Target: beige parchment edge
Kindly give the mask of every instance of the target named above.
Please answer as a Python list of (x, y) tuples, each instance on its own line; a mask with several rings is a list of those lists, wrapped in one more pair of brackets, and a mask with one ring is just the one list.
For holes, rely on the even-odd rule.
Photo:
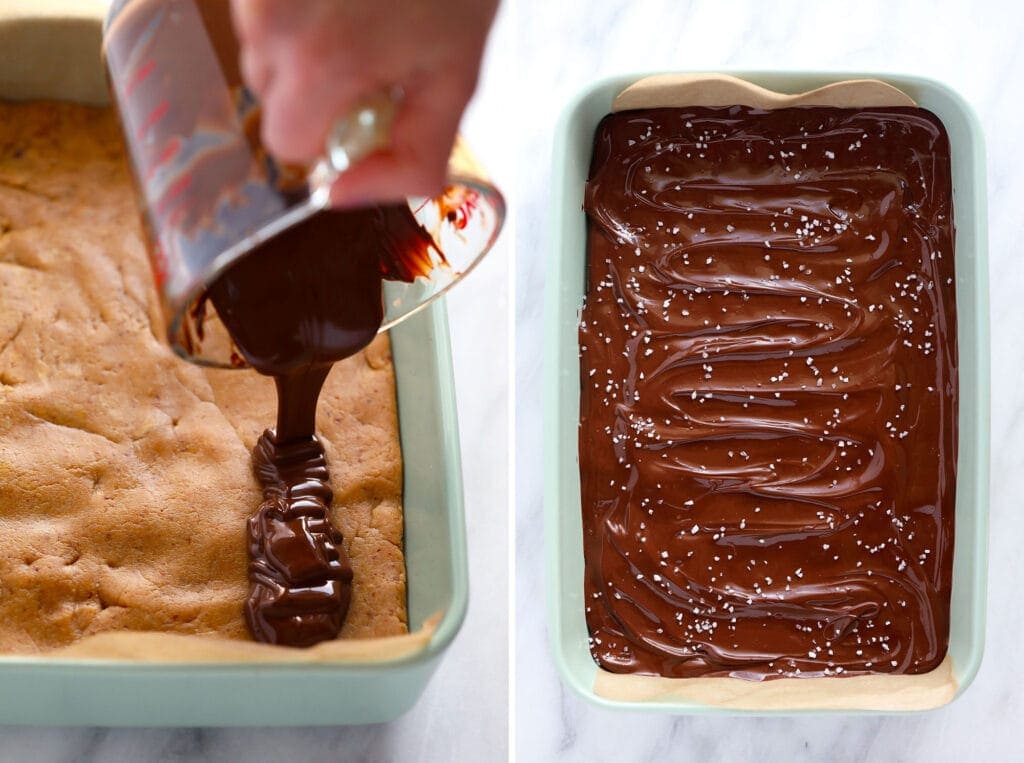
[[(670, 678), (612, 673), (598, 668), (592, 689), (596, 695), (605, 699), (641, 703), (681, 702), (740, 710), (870, 710), (907, 711), (931, 709), (951, 702), (959, 687), (953, 673), (951, 657), (947, 656), (938, 667), (926, 674), (807, 678), (786, 678), (757, 682), (734, 678)], [(891, 85), (875, 80), (853, 80), (834, 83), (805, 93), (785, 94), (768, 90), (730, 75), (667, 74), (644, 78), (624, 89), (613, 101), (612, 111), (648, 108), (743, 105), (766, 109), (794, 106), (879, 107), (916, 105), (910, 97)]]
[(49, 651), (38, 656), (47, 659), (106, 660), (148, 663), (226, 663), (361, 664), (387, 662), (412, 655), (427, 647), (440, 622), (441, 614), (437, 613), (428, 618), (420, 629), (412, 633), (389, 637), (327, 641), (307, 649), (299, 649), (231, 639), (161, 632), (111, 631), (90, 635), (66, 647)]
[(949, 703), (957, 693), (958, 685), (953, 675), (951, 659), (948, 655), (936, 669), (921, 675), (876, 675), (845, 677), (785, 678), (759, 682), (733, 678), (698, 678), (684, 679), (618, 674), (598, 669), (592, 689), (597, 696), (612, 700), (642, 703), (681, 702), (740, 710), (865, 710), (910, 711), (932, 709)]
[(915, 102), (901, 90), (881, 81), (868, 79), (839, 81), (804, 93), (787, 94), (769, 90), (731, 75), (723, 74), (681, 74), (655, 75), (643, 78), (624, 89), (615, 98), (612, 105), (613, 112), (635, 109), (698, 106), (714, 107), (740, 105), (763, 109), (773, 109), (797, 106), (827, 106), (849, 108), (916, 106)]

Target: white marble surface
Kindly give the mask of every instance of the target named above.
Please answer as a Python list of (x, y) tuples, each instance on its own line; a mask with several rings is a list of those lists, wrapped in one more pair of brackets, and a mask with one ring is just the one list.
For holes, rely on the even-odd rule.
[[(628, 0), (518, 0), (519, 77), (526, 86), (534, 119), (523, 122), (521, 154), (530, 159), (519, 176), (517, 214), (517, 494), (516, 585), (517, 659), (516, 744), (520, 760), (858, 760), (899, 761), (975, 759), (1024, 760), (1019, 720), (1024, 710), (1021, 585), (1024, 580), (1024, 517), (1019, 502), (1024, 490), (1024, 354), (1019, 337), (1024, 320), (1024, 275), (1019, 242), (1024, 196), (1024, 153), (1020, 146), (1024, 112), (1019, 90), (1024, 71), (1024, 8), (1017, 2), (823, 2)], [(990, 578), (986, 658), (974, 685), (950, 707), (926, 714), (902, 717), (800, 717), (784, 719), (668, 717), (600, 710), (569, 693), (558, 681), (546, 641), (542, 547), (541, 390), (542, 293), (549, 248), (547, 215), (551, 128), (565, 101), (591, 80), (614, 73), (650, 70), (713, 70), (720, 67), (876, 70), (922, 74), (943, 80), (963, 94), (977, 110), (985, 127), (988, 147), (993, 383)]]
[[(409, 714), (388, 725), (307, 729), (296, 728), (260, 730), (214, 729), (148, 730), (0, 728), (0, 763), (116, 761), (370, 761), (505, 760), (508, 743), (508, 587), (509, 489), (508, 464), (509, 419), (508, 376), (510, 350), (508, 285), (511, 281), (511, 231), (507, 231), (490, 255), (448, 299), (458, 400), (470, 566), (470, 603), (465, 623), (418, 704)], [(510, 59), (511, 30), (504, 21), (494, 31), (478, 95), (462, 125), (471, 145), (500, 187), (508, 187), (516, 160), (501, 137), (505, 128), (504, 97), (507, 81), (502, 65)]]

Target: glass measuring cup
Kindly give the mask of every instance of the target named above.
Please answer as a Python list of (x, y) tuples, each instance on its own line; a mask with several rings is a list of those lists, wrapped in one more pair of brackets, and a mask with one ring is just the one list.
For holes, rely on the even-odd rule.
[[(228, 0), (120, 0), (113, 3), (104, 27), (103, 50), (113, 97), (119, 111), (140, 198), (149, 253), (170, 345), (183, 358), (204, 365), (238, 367), (246, 365), (205, 294), (208, 287), (232, 264), (284, 230), (299, 226), (327, 208), (330, 185), (352, 162), (383, 146), (397, 98), (394, 93), (377, 93), (336, 124), (330, 135), (323, 159), (312, 168), (281, 165), (265, 152), (259, 140), (259, 104), (244, 86), (238, 67), (238, 45), (232, 30)], [(418, 270), (430, 275), (384, 281), (384, 320), (381, 330), (390, 328), (448, 290), (487, 253), (500, 231), (506, 214), (502, 195), (485, 177), (459, 142), (450, 157), (446, 187), (438, 197), (406, 199), (412, 214), (434, 244), (421, 253)]]

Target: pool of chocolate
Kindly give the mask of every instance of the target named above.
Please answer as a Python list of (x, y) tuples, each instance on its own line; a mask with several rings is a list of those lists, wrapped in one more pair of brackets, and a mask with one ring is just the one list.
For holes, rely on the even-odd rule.
[(946, 130), (932, 113), (916, 108), (850, 109), (811, 107), (762, 111), (739, 107), (626, 111), (606, 117), (597, 129), (585, 203), (588, 220), (587, 294), (580, 327), (581, 378), (580, 459), (584, 537), (586, 613), (594, 659), (606, 670), (678, 677), (729, 676), (748, 678), (926, 672), (943, 660), (948, 643), (957, 445), (957, 363), (950, 152)]
[(339, 635), (350, 604), (353, 575), (340, 532), (332, 526), (328, 514), (333, 498), (326, 459), (315, 431), (318, 396), (333, 364), (358, 352), (374, 339), (383, 321), (382, 281), (385, 276), (410, 279), (427, 276), (433, 242), (405, 204), (344, 211), (324, 211), (274, 237), (232, 265), (209, 289), (209, 296), (245, 360), (260, 373), (274, 377), (278, 395), (277, 427), (264, 433), (253, 448), (253, 466), (265, 499), (248, 523), (250, 595), (243, 610), (251, 633), (259, 641), (304, 648)]

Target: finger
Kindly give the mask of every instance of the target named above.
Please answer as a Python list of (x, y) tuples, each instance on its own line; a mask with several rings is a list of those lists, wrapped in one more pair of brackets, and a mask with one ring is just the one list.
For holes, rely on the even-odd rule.
[(394, 123), (389, 149), (361, 160), (341, 176), (332, 189), (331, 204), (338, 207), (362, 206), (369, 203), (398, 200), (407, 196), (435, 196), (443, 190), (448, 159), (471, 88), (440, 77), (440, 82), (407, 98), (401, 105)]
[(245, 83), (254, 94), (261, 97), (269, 90), (273, 77), (273, 67), (270, 59), (251, 46), (244, 46), (240, 53), (240, 69)]
[(363, 159), (344, 173), (340, 179), (331, 188), (330, 205), (336, 208), (360, 207), (380, 203), (397, 202), (408, 196), (435, 196), (443, 186), (444, 172), (408, 164), (389, 153), (379, 153)]
[(359, 97), (373, 87), (362, 78), (330, 76), (321, 66), (304, 59), (304, 55), (293, 50), (284, 50), (275, 58), (272, 77), (262, 99), (263, 111), (262, 138), (267, 149), (277, 158), (287, 162), (309, 162), (324, 154), (326, 136), (335, 117), (348, 113), (355, 107)]
[(236, 35), (241, 43), (255, 42), (262, 38), (268, 29), (266, 21), (267, 14), (265, 8), (267, 4), (266, 0), (231, 0), (231, 15)]
[[(272, 35), (284, 34), (292, 31), (303, 23), (303, 16), (308, 15), (292, 0), (231, 0), (231, 13), (236, 33), (241, 42), (259, 44)], [(302, 4), (307, 5), (308, 0)]]

